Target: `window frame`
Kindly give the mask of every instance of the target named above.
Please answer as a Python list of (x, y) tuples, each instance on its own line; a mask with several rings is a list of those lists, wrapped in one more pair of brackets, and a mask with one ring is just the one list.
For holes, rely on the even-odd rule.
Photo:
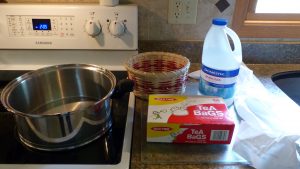
[(257, 0), (236, 0), (235, 8), (232, 21), (232, 28), (237, 32), (240, 37), (255, 38), (300, 38), (300, 14), (255, 14), (255, 8)]

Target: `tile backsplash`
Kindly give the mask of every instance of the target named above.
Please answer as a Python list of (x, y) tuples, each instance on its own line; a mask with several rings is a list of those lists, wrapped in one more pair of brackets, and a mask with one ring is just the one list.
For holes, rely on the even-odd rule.
[[(180, 41), (196, 41), (203, 40), (211, 24), (211, 19), (215, 17), (223, 17), (231, 20), (234, 9), (235, 0), (198, 0), (197, 20), (195, 24), (186, 24), (188, 25), (180, 24), (168, 24), (168, 0), (130, 0), (130, 2), (135, 3), (139, 5), (139, 40), (157, 40)], [(225, 1), (229, 4), (226, 8), (226, 4), (220, 4), (219, 8), (215, 5), (220, 1)]]
[[(300, 44), (294, 43), (263, 43), (243, 42), (242, 45), (243, 62), (250, 64), (300, 64)], [(203, 42), (201, 41), (152, 41), (147, 40), (139, 42), (139, 52), (160, 51), (177, 53), (185, 56), (189, 58), (192, 63), (200, 63), (202, 54)]]

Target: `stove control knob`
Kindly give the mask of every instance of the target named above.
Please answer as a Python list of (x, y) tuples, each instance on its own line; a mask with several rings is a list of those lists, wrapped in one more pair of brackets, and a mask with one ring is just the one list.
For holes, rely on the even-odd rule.
[(115, 20), (111, 22), (110, 23), (108, 28), (110, 33), (110, 34), (116, 37), (120, 37), (121, 36), (125, 33), (126, 29), (126, 27), (124, 23), (116, 20)]
[(91, 19), (92, 20), (88, 20), (85, 25), (85, 30), (87, 33), (89, 35), (93, 37), (96, 36), (101, 33), (101, 26), (98, 22)]

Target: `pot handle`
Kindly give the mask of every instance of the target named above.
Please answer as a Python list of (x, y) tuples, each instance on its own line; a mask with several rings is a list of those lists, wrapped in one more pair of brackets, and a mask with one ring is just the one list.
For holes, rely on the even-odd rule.
[(132, 92), (134, 87), (134, 81), (129, 79), (123, 79), (121, 80), (120, 80), (117, 84), (113, 93), (111, 96), (112, 100), (114, 98), (121, 98), (125, 93)]

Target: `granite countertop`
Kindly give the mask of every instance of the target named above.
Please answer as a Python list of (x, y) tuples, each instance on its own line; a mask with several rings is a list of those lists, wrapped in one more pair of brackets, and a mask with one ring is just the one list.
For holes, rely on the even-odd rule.
[[(153, 159), (161, 157), (171, 155), (166, 152), (162, 153), (157, 156), (157, 154), (151, 154), (151, 149), (145, 152), (143, 149), (143, 143), (145, 135), (144, 130), (142, 126), (142, 117), (147, 111), (147, 101), (137, 98), (136, 101), (134, 129), (132, 147), (131, 165), (130, 166), (131, 169), (141, 169), (139, 168), (148, 169), (168, 169), (172, 168), (177, 169), (187, 168), (194, 169), (194, 168), (201, 169), (248, 169), (253, 168), (245, 163), (235, 164), (214, 163), (204, 162), (194, 163), (192, 162), (182, 163), (175, 160), (172, 162), (169, 161), (165, 163), (160, 161), (158, 158), (156, 163), (155, 161), (149, 162), (145, 161), (144, 157), (145, 155), (144, 153), (147, 153), (146, 156), (151, 157), (153, 161)], [(256, 76), (266, 87), (266, 88), (274, 93), (279, 97), (287, 97), (272, 81), (270, 77), (275, 73), (287, 71), (292, 70), (296, 70), (300, 68), (300, 64), (246, 64), (251, 69)], [(199, 69), (199, 64), (192, 64), (190, 70), (191, 71)], [(191, 156), (191, 154), (187, 154), (187, 156)]]

